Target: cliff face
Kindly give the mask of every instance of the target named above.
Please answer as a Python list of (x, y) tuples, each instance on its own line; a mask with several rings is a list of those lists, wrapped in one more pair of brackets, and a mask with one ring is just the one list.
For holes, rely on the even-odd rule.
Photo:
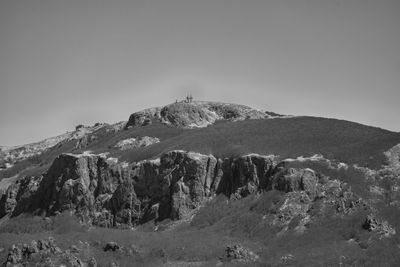
[(65, 211), (71, 211), (80, 216), (82, 220), (90, 224), (106, 227), (130, 227), (147, 221), (168, 219), (177, 220), (188, 218), (206, 201), (216, 194), (223, 194), (231, 198), (238, 199), (262, 191), (277, 190), (286, 193), (287, 202), (282, 210), (286, 215), (274, 221), (285, 226), (294, 217), (306, 217), (315, 200), (322, 199), (341, 213), (349, 213), (365, 204), (342, 183), (319, 175), (314, 170), (289, 167), (285, 162), (278, 162), (277, 157), (252, 154), (234, 158), (218, 159), (211, 155), (182, 151), (171, 151), (154, 160), (147, 160), (132, 164), (119, 164), (103, 156), (90, 154), (63, 154), (56, 158), (48, 171), (40, 177), (26, 177), (8, 188), (0, 202), (0, 216), (15, 216), (24, 212), (55, 214)]
[(190, 152), (180, 151), (172, 151), (162, 155), (159, 159), (143, 161), (132, 165), (116, 164), (99, 155), (85, 154), (78, 155), (70, 154), (63, 154), (56, 158), (50, 168), (42, 177), (26, 177), (7, 189), (1, 201), (1, 215), (15, 216), (23, 212), (44, 212), (51, 214), (71, 210), (93, 224), (108, 227), (116, 227), (124, 225), (133, 225), (153, 219), (160, 220), (168, 218), (175, 220), (186, 218), (207, 199), (217, 193), (242, 196), (255, 192), (263, 187), (266, 188), (270, 177), (276, 164), (273, 157), (267, 157), (255, 155), (244, 156), (236, 159), (218, 159), (213, 156)]

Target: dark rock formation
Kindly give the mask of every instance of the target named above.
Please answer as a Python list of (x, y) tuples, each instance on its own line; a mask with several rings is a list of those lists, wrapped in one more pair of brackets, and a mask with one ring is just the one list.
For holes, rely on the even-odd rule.
[(120, 246), (115, 242), (109, 242), (105, 245), (104, 250), (105, 251), (116, 251), (120, 249)]
[(273, 176), (272, 189), (275, 189), (286, 192), (299, 191), (304, 191), (313, 199), (316, 195), (318, 190), (317, 188), (318, 182), (318, 178), (313, 170), (309, 169), (284, 168)]
[(313, 201), (320, 199), (323, 206), (329, 205), (342, 214), (348, 214), (367, 205), (344, 184), (336, 180), (324, 179), (312, 170), (286, 167), (284, 163), (277, 163), (277, 157), (252, 154), (234, 158), (217, 159), (214, 156), (182, 151), (170, 151), (153, 160), (147, 160), (132, 164), (119, 164), (100, 155), (86, 154), (63, 154), (57, 157), (48, 171), (40, 177), (27, 177), (18, 181), (7, 189), (0, 202), (0, 215), (15, 216), (23, 212), (33, 212), (51, 215), (68, 210), (73, 212), (80, 218), (87, 223), (104, 227), (131, 227), (151, 220), (160, 221), (166, 219), (178, 220), (190, 217), (205, 201), (216, 194), (224, 194), (229, 197), (237, 199), (264, 190), (279, 190), (287, 193), (285, 201), (276, 212), (274, 223), (281, 226), (286, 226), (295, 218), (302, 220), (301, 227), (306, 223), (308, 214)]
[(159, 160), (141, 162), (132, 167), (132, 175), (137, 196), (141, 199), (147, 199), (151, 200), (143, 204), (147, 206), (148, 213), (157, 213), (160, 219), (170, 218), (175, 219), (181, 219), (189, 212), (198, 206), (216, 190), (216, 182), (219, 178), (216, 169), (218, 160), (214, 156), (181, 151), (171, 151), (161, 156)]
[(81, 154), (83, 155), (63, 154), (56, 158), (48, 171), (40, 178), (26, 178), (19, 181), (8, 189), (1, 202), (1, 214), (15, 216), (23, 212), (43, 211), (50, 215), (67, 210), (73, 211), (83, 219), (87, 219), (94, 224), (109, 227), (131, 226), (150, 218), (159, 220), (167, 218), (180, 219), (184, 217), (216, 191), (218, 178), (217, 161), (216, 157), (181, 151), (173, 151), (163, 155), (157, 160), (140, 162), (131, 166), (123, 167), (97, 155)]
[(262, 189), (266, 189), (270, 184), (270, 178), (274, 171), (277, 162), (274, 156), (263, 156), (255, 154), (250, 154), (250, 155), (234, 158), (225, 159), (222, 163), (221, 169), (223, 174), (218, 188), (217, 193), (222, 193), (228, 196), (234, 194), (238, 197), (243, 197)]
[(41, 184), (40, 192), (41, 202), (40, 208), (45, 210), (51, 213), (74, 209), (81, 212), (89, 211), (95, 204), (95, 200), (100, 196), (106, 194), (112, 194), (124, 179), (123, 173), (121, 168), (108, 163), (105, 158), (95, 155), (83, 155), (63, 154), (55, 159), (49, 170), (45, 175)]
[(246, 248), (240, 245), (231, 245), (227, 247), (225, 251), (226, 253), (226, 258), (228, 261), (239, 262), (254, 262), (258, 260), (259, 258), (260, 257), (253, 252)]
[(396, 234), (396, 230), (391, 227), (387, 221), (383, 221), (379, 219), (374, 215), (372, 214), (367, 215), (367, 216), (363, 225), (363, 228), (369, 231), (374, 232), (384, 237), (388, 237), (392, 235)]
[(43, 178), (43, 176), (33, 177), (35, 176), (28, 176), (18, 180), (13, 185), (9, 186), (5, 193), (0, 199), (0, 218), (8, 214), (11, 215), (17, 215), (25, 211), (31, 211), (37, 206), (38, 200), (35, 196), (38, 189)]

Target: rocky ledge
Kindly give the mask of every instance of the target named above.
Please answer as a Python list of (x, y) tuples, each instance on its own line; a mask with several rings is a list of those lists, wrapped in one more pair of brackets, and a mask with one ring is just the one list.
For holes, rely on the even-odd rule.
[(218, 159), (213, 156), (190, 152), (180, 151), (171, 151), (154, 160), (147, 160), (132, 164), (119, 164), (100, 155), (86, 154), (63, 154), (57, 157), (47, 172), (37, 177), (24, 177), (8, 188), (0, 201), (0, 216), (15, 216), (25, 212), (54, 214), (68, 210), (73, 211), (87, 221), (93, 224), (108, 227), (132, 226), (152, 219), (161, 220), (167, 218), (175, 220), (187, 217), (206, 200), (217, 193), (244, 195), (254, 192), (267, 185), (271, 172), (276, 165), (275, 156), (268, 157), (256, 155), (249, 155), (234, 159)]
[(211, 155), (182, 151), (171, 151), (163, 154), (160, 158), (129, 164), (109, 160), (104, 155), (82, 154), (63, 154), (57, 157), (48, 171), (39, 177), (25, 177), (9, 187), (0, 199), (0, 216), (16, 216), (24, 212), (52, 215), (65, 211), (71, 211), (80, 217), (84, 223), (98, 226), (123, 228), (130, 227), (152, 220), (160, 221), (166, 219), (179, 220), (189, 218), (199, 207), (216, 194), (223, 194), (234, 199), (239, 199), (248, 195), (271, 190), (285, 192), (285, 201), (271, 216), (271, 222), (285, 229), (293, 218), (299, 219), (298, 230), (303, 231), (310, 219), (309, 214), (314, 207), (314, 203), (318, 200), (322, 215), (325, 207), (329, 206), (341, 214), (348, 214), (360, 209), (370, 209), (361, 198), (354, 194), (346, 184), (337, 180), (333, 180), (310, 169), (292, 168), (285, 162), (279, 162), (277, 157), (252, 154), (234, 158), (219, 159)]

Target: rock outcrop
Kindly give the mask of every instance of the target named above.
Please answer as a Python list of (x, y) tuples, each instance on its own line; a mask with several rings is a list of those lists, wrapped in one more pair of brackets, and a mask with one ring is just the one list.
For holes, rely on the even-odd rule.
[(221, 169), (222, 175), (219, 187), (218, 188), (217, 193), (222, 193), (228, 196), (233, 194), (237, 197), (244, 197), (261, 189), (267, 189), (270, 185), (271, 181), (270, 179), (275, 170), (277, 163), (275, 156), (264, 156), (256, 154), (251, 154), (236, 158), (227, 158), (222, 163)]
[(144, 126), (156, 121), (182, 128), (188, 128), (205, 127), (219, 120), (227, 120), (234, 121), (248, 119), (262, 119), (280, 116), (281, 115), (274, 116), (267, 112), (256, 110), (246, 106), (241, 105), (212, 102), (207, 102), (196, 101), (192, 102), (178, 102), (162, 107), (153, 108), (133, 113), (130, 117), (125, 127), (138, 126)]
[(158, 220), (169, 218), (175, 220), (187, 217), (207, 199), (217, 193), (223, 193), (227, 195), (237, 194), (237, 197), (253, 193), (263, 187), (267, 188), (268, 180), (276, 164), (273, 157), (254, 155), (245, 156), (235, 159), (218, 159), (211, 155), (205, 155), (193, 152), (177, 151), (172, 151), (164, 154), (158, 159), (144, 161), (129, 165), (120, 164), (107, 160), (104, 156), (89, 154), (63, 154), (57, 157), (47, 172), (39, 177), (26, 177), (8, 188), (0, 203), (0, 212), (2, 216), (6, 215), (15, 216), (23, 212), (44, 212), (51, 215), (68, 210), (74, 212), (83, 219), (93, 224), (108, 227), (130, 226), (153, 219)]
[(17, 215), (23, 212), (30, 211), (34, 210), (38, 202), (37, 195), (37, 191), (44, 176), (37, 176), (39, 177), (32, 176), (28, 176), (21, 179), (17, 180), (14, 184), (10, 185), (0, 199), (0, 217), (7, 215)]
[(234, 158), (219, 159), (211, 155), (176, 150), (162, 154), (160, 158), (129, 164), (108, 160), (105, 155), (83, 154), (63, 154), (57, 157), (47, 172), (40, 177), (26, 177), (9, 187), (0, 202), (0, 216), (15, 216), (23, 212), (33, 212), (51, 215), (66, 211), (72, 211), (87, 223), (104, 227), (131, 227), (152, 220), (160, 221), (166, 219), (178, 220), (188, 218), (206, 201), (216, 194), (224, 194), (230, 198), (237, 199), (265, 190), (276, 190), (286, 192), (285, 199), (277, 209), (273, 219), (274, 224), (286, 227), (295, 218), (300, 219), (299, 229), (306, 225), (308, 213), (313, 202), (319, 199), (323, 205), (333, 207), (338, 213), (347, 214), (365, 206), (364, 202), (351, 191), (344, 183), (321, 176), (311, 169), (292, 168), (287, 166), (285, 162), (278, 163), (278, 157), (252, 154)]
[(227, 246), (225, 251), (226, 253), (226, 260), (234, 262), (254, 262), (258, 260), (259, 256), (253, 252), (246, 248), (240, 245), (229, 245), (231, 246)]
[(160, 139), (155, 137), (143, 136), (144, 137), (135, 138), (131, 138), (122, 140), (117, 143), (114, 147), (115, 147), (121, 150), (125, 150), (134, 149), (142, 147), (146, 147), (160, 142)]
[(382, 237), (389, 237), (396, 234), (396, 230), (391, 227), (387, 221), (383, 221), (379, 219), (374, 215), (372, 214), (367, 215), (367, 216), (363, 225), (363, 228), (371, 232), (375, 232)]
[(283, 168), (283, 169), (276, 173), (273, 178), (272, 189), (275, 189), (286, 192), (301, 191), (305, 191), (312, 199), (316, 196), (318, 189), (317, 190), (318, 180), (319, 180), (314, 171), (310, 169), (287, 168)]
[(51, 237), (46, 239), (36, 240), (32, 240), (30, 244), (14, 244), (9, 250), (4, 266), (67, 266), (82, 267), (87, 266), (96, 267), (97, 263), (96, 259), (92, 257), (86, 261), (84, 261), (77, 257), (81, 255), (78, 246), (72, 245), (70, 249), (63, 251), (55, 244), (55, 240)]

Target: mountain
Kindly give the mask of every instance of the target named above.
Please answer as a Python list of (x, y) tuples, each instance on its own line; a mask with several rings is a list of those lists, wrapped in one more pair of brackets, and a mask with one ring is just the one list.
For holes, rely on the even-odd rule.
[[(122, 266), (229, 266), (233, 265), (266, 266), (317, 266), (334, 265), (365, 266), (397, 266), (400, 262), (399, 247), (400, 207), (400, 134), (382, 129), (342, 120), (302, 116), (285, 116), (240, 105), (212, 102), (184, 101), (132, 113), (127, 121), (114, 124), (97, 124), (91, 127), (79, 125), (74, 131), (29, 145), (1, 149), (2, 161), (8, 164), (0, 173), (0, 249), (0, 256), (8, 264), (47, 264), (73, 266), (104, 266), (111, 264)], [(17, 245), (21, 242), (32, 242), (26, 245)]]

